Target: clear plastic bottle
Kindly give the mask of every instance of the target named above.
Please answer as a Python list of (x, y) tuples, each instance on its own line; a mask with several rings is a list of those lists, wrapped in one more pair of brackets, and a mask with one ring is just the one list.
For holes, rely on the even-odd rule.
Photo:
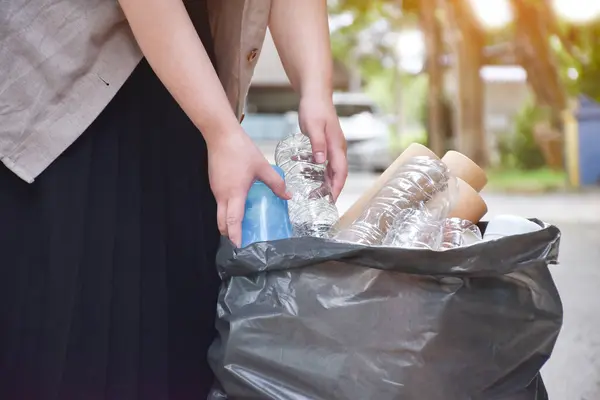
[(316, 163), (313, 158), (312, 148), (308, 137), (302, 134), (297, 134), (280, 141), (275, 151), (275, 162), (284, 171), (287, 188), (292, 194), (292, 199), (288, 202), (290, 220), (293, 227), (295, 236), (327, 237), (332, 225), (337, 222), (339, 215), (333, 199), (330, 186), (326, 178), (326, 165)]
[(434, 217), (424, 209), (413, 209), (404, 209), (399, 213), (385, 239), (383, 243), (386, 246), (408, 248), (417, 248), (435, 250), (439, 249), (442, 239), (442, 221)]
[(401, 218), (400, 211), (408, 209), (414, 209), (421, 210), (433, 218), (441, 221), (447, 214), (451, 208), (456, 190), (456, 180), (451, 175), (446, 165), (438, 159), (426, 156), (411, 158), (396, 171), (394, 175), (375, 196), (370, 202), (363, 214), (347, 228), (335, 233), (335, 240), (368, 245), (378, 245), (382, 244), (397, 217)]
[(440, 250), (446, 250), (469, 245), (482, 240), (482, 234), (478, 227), (469, 221), (458, 218), (446, 218), (442, 224), (442, 237), (440, 246)]

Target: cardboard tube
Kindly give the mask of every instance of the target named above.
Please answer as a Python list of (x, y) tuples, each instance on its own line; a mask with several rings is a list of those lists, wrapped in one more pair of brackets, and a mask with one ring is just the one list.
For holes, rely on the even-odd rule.
[(463, 180), (479, 193), (487, 183), (487, 175), (475, 162), (461, 153), (454, 151), (449, 151), (443, 156), (442, 160), (448, 167), (452, 175)]
[[(382, 244), (386, 235), (393, 225), (398, 213), (402, 210), (419, 208), (422, 203), (438, 193), (442, 193), (448, 186), (450, 178), (447, 167), (441, 160), (422, 156), (413, 158), (406, 162), (372, 199), (369, 203), (367, 208), (348, 228), (337, 232), (334, 238), (344, 241), (373, 245)], [(413, 171), (420, 171), (421, 173), (406, 175), (401, 175), (404, 168), (410, 164)], [(395, 184), (391, 184), (397, 176), (400, 180)], [(456, 181), (452, 177), (451, 181), (454, 185)], [(412, 184), (408, 186), (407, 177)], [(365, 226), (370, 228), (364, 230)]]
[(455, 206), (448, 215), (448, 218), (458, 218), (469, 221), (475, 224), (478, 223), (488, 210), (485, 202), (481, 196), (476, 190), (463, 180), (457, 177), (458, 194)]
[(345, 229), (359, 217), (370, 203), (375, 196), (394, 175), (401, 166), (414, 157), (423, 156), (428, 156), (436, 159), (440, 159), (433, 152), (426, 147), (417, 143), (413, 143), (405, 149), (403, 153), (379, 176), (372, 186), (367, 189), (361, 196), (340, 218), (332, 229), (337, 231)]

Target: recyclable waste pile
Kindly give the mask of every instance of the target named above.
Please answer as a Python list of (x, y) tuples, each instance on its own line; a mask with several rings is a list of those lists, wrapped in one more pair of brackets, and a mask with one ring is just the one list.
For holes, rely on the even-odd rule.
[[(441, 159), (424, 146), (413, 144), (399, 157), (353, 205), (344, 215), (340, 217), (332, 195), (326, 172), (327, 165), (315, 162), (308, 136), (300, 134), (290, 136), (279, 143), (275, 151), (276, 169), (285, 179), (287, 187), (293, 197), (287, 202), (278, 200), (259, 182), (251, 189), (247, 203), (244, 230), (244, 246), (259, 241), (279, 240), (294, 237), (315, 237), (370, 246), (382, 246), (442, 251), (475, 244), (485, 239), (478, 225), (481, 219), (487, 212), (487, 205), (479, 193), (487, 183), (486, 173), (466, 156), (451, 150)], [(522, 233), (520, 226), (528, 224), (524, 218), (513, 216), (514, 234)]]
[(450, 150), (441, 159), (421, 144), (411, 144), (358, 198), (343, 214), (339, 216), (328, 180), (327, 165), (315, 162), (308, 137), (295, 134), (278, 143), (273, 167), (285, 180), (292, 198), (287, 201), (275, 196), (265, 183), (255, 182), (248, 193), (240, 249), (224, 237), (217, 256), (217, 268), (222, 280), (217, 307), (217, 336), (207, 356), (217, 379), (210, 399), (321, 400), (460, 400), (471, 399), (548, 400), (540, 370), (550, 357), (562, 325), (563, 309), (548, 266), (557, 263), (561, 232), (555, 226), (514, 215), (499, 215), (482, 222), (489, 208), (480, 193), (487, 183), (486, 173), (465, 155)]

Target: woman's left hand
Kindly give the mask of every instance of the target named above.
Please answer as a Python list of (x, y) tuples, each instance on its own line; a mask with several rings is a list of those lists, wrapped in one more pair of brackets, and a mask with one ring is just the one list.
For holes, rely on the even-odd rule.
[(299, 123), (302, 132), (310, 138), (314, 158), (317, 163), (323, 163), (328, 162), (327, 170), (328, 178), (331, 184), (334, 199), (336, 201), (345, 184), (348, 172), (348, 168), (346, 154), (346, 142), (335, 108), (331, 99), (325, 97), (321, 98), (309, 97), (304, 96), (301, 99), (299, 107)]

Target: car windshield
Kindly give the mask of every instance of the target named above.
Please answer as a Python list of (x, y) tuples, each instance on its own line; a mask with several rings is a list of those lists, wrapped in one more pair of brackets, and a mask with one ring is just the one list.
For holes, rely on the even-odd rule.
[(357, 114), (364, 113), (362, 112), (374, 113), (374, 109), (372, 105), (366, 104), (335, 104), (336, 110), (339, 117), (350, 117)]

